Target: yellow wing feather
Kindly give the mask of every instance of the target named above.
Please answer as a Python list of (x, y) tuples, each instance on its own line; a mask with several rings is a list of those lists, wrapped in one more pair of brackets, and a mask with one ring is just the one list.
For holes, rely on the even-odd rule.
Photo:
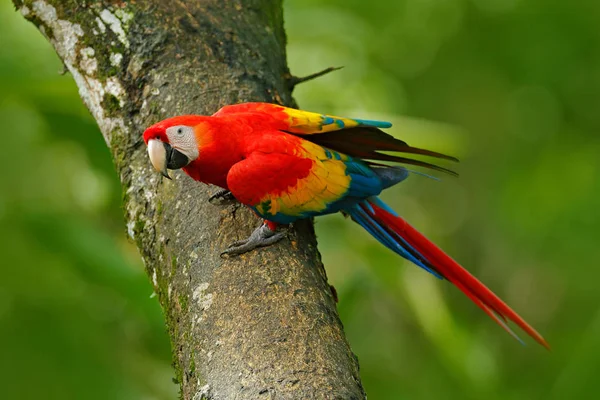
[(291, 187), (284, 193), (278, 195), (267, 194), (261, 199), (260, 204), (255, 207), (260, 214), (275, 214), (280, 213), (291, 216), (298, 215), (308, 212), (319, 212), (325, 210), (331, 203), (336, 201), (347, 191), (352, 178), (346, 173), (346, 167), (343, 160), (331, 159), (327, 156), (325, 149), (310, 142), (304, 142), (298, 156), (312, 159), (314, 164), (309, 175), (297, 181), (295, 185)]

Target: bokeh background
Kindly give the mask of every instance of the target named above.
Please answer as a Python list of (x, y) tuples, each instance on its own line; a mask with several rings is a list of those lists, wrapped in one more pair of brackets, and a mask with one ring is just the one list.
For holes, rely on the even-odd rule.
[[(351, 345), (360, 360), (363, 382), (370, 399), (599, 399), (597, 380), (600, 373), (600, 209), (600, 1), (543, 0), (285, 0), (291, 72), (303, 76), (329, 66), (346, 66), (342, 70), (298, 87), (294, 95), (304, 109), (340, 115), (391, 120), (396, 127), (391, 131), (415, 145), (457, 155), (462, 161), (456, 168), (461, 176), (437, 181), (416, 175), (384, 196), (397, 210), (483, 280), (548, 338), (554, 348), (551, 353), (530, 342), (525, 348), (514, 341), (456, 289), (399, 260), (340, 215), (320, 219), (316, 224), (324, 263), (340, 297), (339, 310)], [(178, 387), (172, 381), (169, 345), (160, 309), (134, 246), (127, 241), (120, 204), (120, 185), (98, 128), (81, 102), (71, 77), (58, 75), (63, 66), (46, 40), (5, 1), (0, 2), (0, 115), (2, 126), (0, 189), (0, 399), (176, 399)]]

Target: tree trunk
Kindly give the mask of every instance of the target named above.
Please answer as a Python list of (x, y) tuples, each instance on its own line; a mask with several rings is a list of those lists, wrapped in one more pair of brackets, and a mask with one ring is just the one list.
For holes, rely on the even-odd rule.
[(271, 247), (230, 259), (221, 259), (218, 254), (231, 242), (247, 237), (261, 221), (240, 205), (214, 206), (206, 200), (215, 189), (193, 181), (177, 170), (173, 181), (165, 180), (151, 168), (142, 138), (144, 128), (162, 119), (179, 114), (211, 114), (223, 105), (247, 101), (265, 101), (293, 105), (286, 57), (281, 0), (162, 0), (130, 1), (14, 0), (17, 9), (49, 39), (79, 87), (80, 95), (97, 122), (110, 150), (121, 180), (128, 235), (137, 243), (165, 315), (173, 351), (174, 364), (183, 399), (246, 399), (269, 398), (360, 399), (365, 397), (359, 376), (358, 364), (345, 338), (317, 248), (311, 221), (295, 224), (287, 239)]

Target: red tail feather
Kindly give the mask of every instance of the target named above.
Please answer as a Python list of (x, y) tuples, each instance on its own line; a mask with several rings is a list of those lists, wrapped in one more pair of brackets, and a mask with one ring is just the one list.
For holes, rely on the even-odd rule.
[(549, 345), (542, 336), (513, 310), (481, 282), (410, 225), (403, 219), (392, 214), (374, 204), (370, 203), (375, 212), (375, 216), (399, 235), (432, 264), (439, 273), (456, 286), (464, 293), (487, 314), (512, 335), (514, 335), (501, 319), (507, 318), (515, 323), (537, 342), (549, 350)]

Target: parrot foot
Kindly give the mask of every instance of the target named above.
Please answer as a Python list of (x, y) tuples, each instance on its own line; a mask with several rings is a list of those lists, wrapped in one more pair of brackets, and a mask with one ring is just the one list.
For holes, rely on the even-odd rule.
[(277, 242), (285, 237), (285, 232), (277, 232), (273, 230), (265, 223), (259, 227), (252, 233), (248, 239), (237, 241), (232, 244), (225, 250), (221, 254), (221, 256), (237, 256), (255, 249), (259, 247), (263, 247), (271, 245)]
[(233, 195), (230, 191), (226, 189), (223, 189), (218, 191), (209, 197), (208, 201), (212, 204), (216, 205), (228, 203), (234, 201), (235, 201), (235, 197)]

